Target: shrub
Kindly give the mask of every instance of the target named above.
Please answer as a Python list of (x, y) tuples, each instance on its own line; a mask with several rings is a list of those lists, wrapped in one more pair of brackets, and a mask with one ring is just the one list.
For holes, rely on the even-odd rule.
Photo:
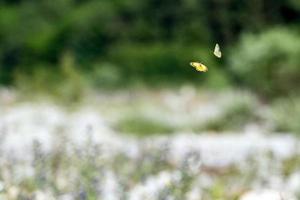
[(258, 120), (259, 116), (254, 112), (255, 108), (255, 105), (251, 102), (236, 101), (226, 107), (223, 113), (219, 116), (210, 120), (201, 127), (203, 131), (204, 130), (220, 131), (229, 130), (239, 130), (243, 128), (249, 123), (255, 122)]
[[(227, 78), (222, 69), (221, 70), (212, 53), (210, 48), (200, 46), (184, 46), (173, 44), (157, 43), (155, 44), (139, 45), (121, 44), (117, 45), (116, 48), (111, 49), (109, 58), (110, 62), (119, 68), (125, 83), (140, 81), (155, 86), (160, 86), (164, 84), (172, 85), (172, 83), (185, 82), (201, 82), (201, 86), (205, 82), (208, 86), (219, 87), (228, 84)], [(210, 73), (202, 74), (195, 71), (188, 63), (192, 61), (198, 61), (202, 62), (209, 67)]]
[(118, 122), (117, 127), (118, 131), (134, 134), (138, 136), (145, 136), (153, 134), (164, 133), (171, 133), (175, 131), (173, 127), (170, 125), (157, 119), (137, 114), (138, 115), (130, 116), (126, 117)]
[(74, 57), (69, 53), (65, 53), (61, 58), (60, 64), (58, 69), (52, 65), (40, 64), (36, 69), (28, 71), (17, 71), (15, 74), (16, 86), (25, 97), (33, 98), (46, 95), (50, 97), (56, 97), (63, 102), (68, 103), (76, 103), (80, 101), (84, 95), (86, 88), (86, 81), (80, 72), (75, 64)]
[(269, 97), (281, 96), (292, 93), (299, 92), (299, 87), (296, 86), (300, 84), (300, 37), (293, 31), (286, 29), (276, 28), (263, 33), (259, 35), (248, 34), (243, 37), (238, 45), (233, 51), (229, 59), (229, 63), (234, 73), (240, 82), (261, 94), (262, 96)]
[(116, 87), (121, 84), (121, 76), (122, 76), (120, 68), (110, 63), (105, 63), (99, 62), (101, 63), (95, 63), (93, 67), (93, 69), (90, 73), (90, 81), (93, 83), (91, 84), (97, 88), (112, 88)]
[(276, 101), (273, 105), (273, 119), (276, 131), (285, 132), (291, 132), (295, 133), (300, 134), (300, 99), (299, 97), (297, 98), (291, 98), (283, 99)]

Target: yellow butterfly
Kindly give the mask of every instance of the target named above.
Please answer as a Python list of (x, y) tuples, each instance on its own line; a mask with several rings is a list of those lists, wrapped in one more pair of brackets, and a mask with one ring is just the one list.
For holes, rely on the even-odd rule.
[(196, 69), (198, 71), (203, 72), (207, 72), (208, 70), (208, 69), (204, 64), (197, 62), (190, 62), (190, 65)]
[[(208, 70), (208, 69), (204, 64), (197, 62), (190, 62), (190, 65), (193, 67), (198, 71), (203, 72), (207, 72)], [(214, 52), (213, 52), (216, 57), (220, 58), (222, 57), (222, 53), (221, 53), (219, 44), (218, 43), (215, 45)]]
[(222, 56), (222, 53), (221, 53), (219, 44), (218, 43), (215, 45), (214, 54), (215, 56), (219, 58), (223, 57)]

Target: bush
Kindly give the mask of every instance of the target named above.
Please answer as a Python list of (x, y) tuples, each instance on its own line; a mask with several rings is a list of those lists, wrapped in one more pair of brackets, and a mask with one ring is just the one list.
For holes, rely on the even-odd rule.
[(90, 79), (89, 79), (92, 85), (97, 88), (104, 88), (106, 89), (115, 88), (119, 85), (122, 84), (121, 81), (121, 77), (122, 75), (119, 68), (116, 66), (110, 63), (96, 62), (98, 63), (95, 63), (89, 75)]
[(299, 97), (297, 98), (291, 98), (283, 99), (276, 101), (273, 105), (273, 119), (275, 127), (275, 130), (281, 132), (290, 132), (298, 134), (300, 134), (300, 99)]
[(300, 38), (295, 32), (286, 29), (276, 28), (263, 33), (259, 35), (248, 34), (244, 36), (238, 46), (233, 50), (229, 59), (229, 63), (234, 73), (240, 82), (261, 94), (263, 96), (267, 97), (282, 96), (300, 91), (298, 86), (300, 83)]
[(119, 121), (116, 127), (118, 131), (126, 133), (134, 134), (138, 136), (145, 136), (153, 134), (159, 134), (164, 133), (168, 134), (169, 133), (173, 133), (175, 130), (172, 126), (166, 123), (156, 119), (149, 117), (137, 114), (136, 116), (129, 116)]
[(226, 104), (223, 113), (219, 116), (215, 118), (213, 118), (209, 120), (201, 126), (200, 125), (200, 130), (218, 131), (239, 130), (243, 129), (246, 125), (255, 122), (259, 122), (260, 118), (259, 114), (254, 111), (257, 109), (258, 105), (252, 97), (240, 94), (241, 96), (240, 98), (232, 99), (230, 103), (227, 106)]
[[(165, 83), (172, 85), (172, 83), (185, 82), (206, 82), (210, 85), (216, 86), (221, 85), (227, 81), (224, 75), (222, 75), (222, 70), (218, 68), (218, 64), (212, 54), (211, 49), (201, 46), (185, 46), (161, 43), (159, 44), (135, 45), (121, 44), (112, 49), (111, 50), (109, 58), (110, 62), (119, 67), (121, 73), (124, 79), (124, 83), (140, 81), (150, 84), (153, 86), (160, 86)], [(213, 73), (202, 74), (195, 71), (189, 64), (192, 61), (198, 61), (202, 62), (209, 67), (211, 67)], [(209, 82), (210, 78), (214, 79)]]
[(69, 53), (65, 53), (61, 58), (60, 64), (58, 69), (51, 65), (40, 64), (36, 69), (29, 71), (17, 71), (15, 74), (15, 85), (25, 97), (33, 98), (46, 95), (57, 98), (63, 102), (61, 103), (67, 103), (67, 104), (80, 102), (80, 101), (84, 96), (86, 88), (86, 81), (79, 71), (77, 66), (75, 65), (74, 56)]

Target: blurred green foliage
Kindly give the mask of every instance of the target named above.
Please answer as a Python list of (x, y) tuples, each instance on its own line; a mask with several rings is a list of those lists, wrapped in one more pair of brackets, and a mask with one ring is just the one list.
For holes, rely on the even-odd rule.
[[(62, 57), (58, 65), (59, 70), (55, 70), (52, 66), (36, 68), (33, 72), (16, 71), (15, 76), (15, 84), (24, 97), (28, 97), (32, 99), (34, 97), (36, 98), (48, 96), (49, 97), (58, 97), (61, 103), (65, 103), (70, 104), (70, 102), (74, 103), (78, 103), (84, 97), (86, 90), (88, 82), (85, 77), (81, 74), (77, 68), (75, 63), (74, 58), (71, 53), (66, 53)], [(32, 92), (34, 92), (34, 96), (33, 97)]]
[[(75, 63), (72, 70), (76, 71), (95, 87), (117, 87), (137, 82), (141, 82), (159, 85), (164, 82), (169, 83), (180, 81), (200, 81), (206, 85), (214, 87), (222, 87), (232, 83), (240, 83), (234, 79), (244, 80), (245, 86), (256, 87), (262, 85), (258, 90), (272, 95), (277, 92), (282, 93), (291, 87), (291, 80), (286, 78), (291, 75), (293, 80), (299, 77), (299, 61), (295, 55), (298, 50), (297, 43), (299, 36), (289, 29), (299, 29), (300, 7), (297, 0), (256, 0), (252, 1), (240, 0), (222, 0), (218, 1), (202, 0), (146, 0), (142, 1), (136, 0), (42, 0), (38, 1), (26, 0), (0, 0), (0, 84), (16, 84), (23, 75), (33, 82), (37, 80), (41, 86), (57, 82), (61, 75), (63, 81), (65, 72), (61, 66), (61, 62), (67, 52), (71, 54)], [(209, 66), (210, 72), (202, 76), (187, 65), (191, 60), (200, 61)], [(225, 57), (220, 61), (213, 57), (212, 52), (213, 47), (216, 42), (220, 43)], [(263, 79), (269, 78), (269, 68), (278, 69), (268, 85)], [(284, 30), (279, 29), (264, 33), (265, 30), (275, 25), (286, 26)], [(251, 33), (246, 36), (239, 42), (240, 34)], [(281, 70), (277, 60), (283, 65), (286, 70)], [(228, 52), (233, 52), (227, 63)], [(245, 73), (245, 68), (250, 70), (252, 74)], [(236, 74), (231, 74), (231, 64)], [(71, 78), (67, 74), (66, 79)]]
[(248, 125), (252, 123), (256, 123), (260, 122), (263, 123), (262, 118), (257, 111), (258, 105), (256, 100), (251, 96), (239, 94), (239, 95), (230, 100), (229, 104), (224, 106), (224, 109), (222, 113), (216, 117), (210, 119), (206, 122), (198, 127), (196, 127), (195, 131), (212, 131), (219, 132), (233, 130), (242, 130)]
[(273, 103), (273, 115), (274, 125), (275, 131), (282, 132), (290, 132), (298, 134), (300, 134), (300, 122), (299, 124), (300, 118), (300, 101), (299, 97), (297, 98), (287, 98), (283, 99), (283, 98), (278, 100)]
[(255, 110), (253, 105), (249, 105), (246, 103), (239, 102), (228, 107), (226, 109), (222, 115), (214, 119), (209, 120), (209, 121), (202, 126), (199, 130), (206, 130), (219, 132), (223, 131), (234, 130), (240, 130), (244, 128), (247, 124), (252, 123), (258, 121), (259, 116), (255, 115)]
[(259, 35), (248, 34), (243, 37), (239, 45), (234, 49), (230, 59), (230, 65), (233, 71), (237, 76), (239, 81), (250, 87), (255, 91), (260, 93), (262, 95), (267, 97), (289, 95), (300, 91), (296, 85), (300, 85), (300, 40), (299, 33), (285, 29), (279, 28), (272, 29)]
[(168, 124), (157, 119), (152, 118), (140, 115), (135, 115), (137, 116), (129, 116), (119, 121), (116, 127), (117, 130), (121, 132), (133, 134), (139, 136), (146, 136), (152, 134), (171, 133), (175, 132), (175, 128)]

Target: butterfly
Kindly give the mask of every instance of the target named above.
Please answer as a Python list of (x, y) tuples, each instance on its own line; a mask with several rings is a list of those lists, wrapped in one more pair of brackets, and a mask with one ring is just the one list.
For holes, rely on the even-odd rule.
[(221, 53), (219, 44), (218, 43), (215, 45), (214, 54), (215, 56), (219, 58), (223, 57), (222, 56), (222, 53)]
[[(198, 71), (203, 72), (207, 72), (208, 70), (208, 68), (203, 64), (199, 62), (190, 62), (190, 65), (193, 67)], [(222, 57), (222, 53), (221, 53), (219, 44), (217, 43), (215, 46), (214, 52), (213, 52), (216, 57), (220, 58)]]
[(208, 70), (208, 69), (204, 64), (197, 62), (190, 62), (190, 65), (196, 69), (198, 71), (203, 72), (207, 72)]

